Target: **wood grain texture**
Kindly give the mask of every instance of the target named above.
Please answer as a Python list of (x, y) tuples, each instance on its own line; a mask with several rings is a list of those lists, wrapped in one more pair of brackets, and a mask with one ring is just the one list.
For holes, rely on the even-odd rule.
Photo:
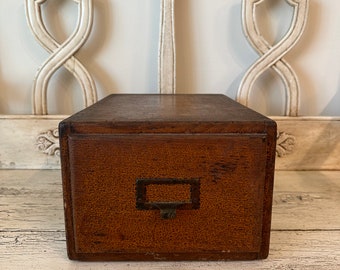
[[(218, 260), (262, 259), (267, 257), (269, 244), (276, 135), (276, 123), (222, 95), (111, 95), (96, 104), (65, 120), (60, 124), (61, 154), (69, 257), (73, 259), (88, 260)], [(200, 207), (189, 210), (178, 209), (177, 217), (170, 220), (161, 220), (159, 211), (141, 211), (136, 208), (136, 180), (141, 178), (152, 179), (200, 179)]]
[(275, 230), (325, 230), (340, 230), (340, 216), (334, 213), (338, 211), (340, 204), (340, 176), (339, 172), (327, 172), (323, 171), (307, 172), (297, 172), (292, 171), (288, 172), (276, 172), (277, 177), (274, 190), (273, 213), (273, 219), (272, 228)]
[(45, 140), (45, 146), (41, 148), (41, 141), (39, 142), (39, 136), (46, 133), (48, 131), (52, 131), (56, 129), (60, 121), (66, 117), (62, 115), (52, 116), (32, 116), (26, 115), (24, 116), (0, 116), (0, 165), (0, 169), (56, 169), (60, 168), (60, 157), (57, 155), (50, 155), (43, 152), (49, 147), (47, 146), (57, 142)]
[[(0, 170), (0, 212), (1, 216), (0, 243), (0, 269), (134, 269), (138, 270), (149, 269), (153, 270), (168, 269), (207, 269), (211, 270), (234, 269), (290, 269), (328, 269), (333, 270), (340, 268), (340, 223), (335, 214), (339, 212), (340, 200), (340, 172), (335, 171), (305, 172), (276, 172), (274, 193), (273, 218), (270, 255), (268, 259), (261, 261), (237, 262), (142, 262), (90, 263), (72, 262), (67, 259), (63, 218), (61, 186), (61, 172), (57, 170)], [(40, 207), (35, 200), (39, 199), (52, 207)], [(21, 205), (25, 202), (27, 206), (27, 212), (33, 214), (22, 214)], [(300, 194), (302, 198), (313, 197), (322, 197), (322, 200), (300, 200)], [(11, 211), (5, 211), (10, 203), (12, 206)], [(284, 194), (286, 199), (282, 200)]]
[[(272, 230), (340, 230), (340, 219), (338, 215), (333, 215), (340, 204), (340, 172), (336, 171), (314, 171), (298, 172), (276, 171), (275, 178), (273, 207)], [(59, 170), (0, 170), (0, 191), (1, 198), (0, 211), (2, 223), (0, 223), (0, 231), (7, 230), (13, 231), (20, 230), (29, 230), (33, 229), (41, 231), (58, 230), (64, 230), (61, 171)], [(38, 207), (43, 202), (51, 207)], [(26, 213), (21, 209), (26, 208)]]
[(277, 122), (278, 128), (278, 132), (284, 132), (294, 137), (294, 142), (291, 146), (291, 150), (285, 155), (276, 159), (276, 169), (283, 170), (340, 170), (340, 119), (333, 117), (296, 117), (271, 117)]
[(8, 232), (0, 236), (0, 265), (1, 269), (89, 269), (118, 269), (123, 270), (127, 269), (144, 270), (175, 270), (179, 269), (194, 270), (198, 269), (213, 270), (223, 270), (227, 269), (234, 270), (265, 270), (280, 269), (289, 270), (293, 269), (324, 270), (337, 270), (340, 266), (340, 233), (330, 232), (286, 232), (274, 231), (272, 234), (271, 251), (268, 259), (261, 261), (237, 262), (129, 262), (101, 262), (97, 263), (79, 262), (69, 261), (65, 252), (65, 241), (64, 232)]
[(64, 218), (62, 214), (63, 210), (63, 203), (61, 193), (62, 192), (60, 171), (56, 170), (26, 170), (12, 171), (0, 170), (0, 196), (1, 200), (0, 205), (0, 220), (6, 222), (0, 222), (0, 231), (28, 231), (32, 230), (41, 231), (52, 231), (64, 230)]

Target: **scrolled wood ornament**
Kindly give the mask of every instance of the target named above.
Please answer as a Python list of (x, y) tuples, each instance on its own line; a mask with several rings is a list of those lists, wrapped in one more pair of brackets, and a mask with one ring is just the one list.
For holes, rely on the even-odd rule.
[(47, 89), (48, 83), (53, 74), (63, 65), (72, 73), (80, 84), (83, 94), (84, 103), (85, 107), (89, 106), (97, 101), (97, 94), (95, 84), (89, 73), (74, 55), (83, 45), (86, 41), (90, 33), (93, 22), (93, 7), (92, 0), (73, 0), (79, 5), (78, 12), (78, 20), (76, 29), (70, 37), (64, 42), (60, 44), (53, 38), (46, 28), (43, 21), (41, 11), (41, 5), (49, 0), (26, 0), (26, 14), (29, 27), (37, 40), (51, 55), (42, 65), (38, 71), (35, 78), (33, 88), (33, 114), (38, 115), (44, 115), (48, 114), (47, 105)]
[(36, 140), (36, 145), (39, 151), (50, 156), (55, 156), (60, 157), (59, 135), (57, 127), (56, 129), (51, 129), (44, 132), (40, 134), (39, 135)]
[(268, 43), (261, 34), (256, 24), (256, 6), (267, 0), (242, 0), (242, 16), (244, 32), (249, 42), (261, 56), (249, 69), (245, 75), (240, 85), (237, 96), (237, 101), (244, 105), (248, 106), (250, 93), (257, 78), (269, 68), (273, 68), (283, 81), (286, 93), (286, 97), (285, 116), (298, 116), (299, 100), (300, 91), (298, 79), (292, 68), (283, 57), (288, 53), (299, 40), (304, 30), (306, 24), (308, 12), (308, 0), (286, 0), (288, 4), (294, 7), (294, 13), (291, 25), (287, 33), (277, 44), (273, 46)]
[(159, 92), (162, 94), (175, 94), (176, 90), (176, 55), (175, 32), (175, 25), (174, 10), (175, 0), (161, 0), (160, 32), (159, 53), (159, 69), (158, 74)]
[(277, 137), (276, 153), (277, 157), (281, 157), (280, 158), (290, 154), (293, 152), (296, 145), (296, 140), (295, 136), (292, 135), (285, 132), (278, 132)]

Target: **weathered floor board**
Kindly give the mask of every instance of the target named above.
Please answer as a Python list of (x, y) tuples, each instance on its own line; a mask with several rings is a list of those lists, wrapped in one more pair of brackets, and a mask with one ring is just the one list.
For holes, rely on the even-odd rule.
[(273, 220), (270, 257), (266, 260), (246, 262), (144, 262), (92, 263), (72, 262), (67, 259), (63, 217), (60, 171), (56, 170), (0, 170), (0, 269), (133, 269), (140, 270), (181, 269), (185, 270), (198, 269), (211, 269), (215, 270), (232, 269), (340, 269), (340, 171), (290, 172), (277, 172), (275, 187), (273, 213)]
[(147, 262), (139, 263), (135, 262), (95, 263), (73, 262), (67, 259), (65, 251), (65, 241), (63, 232), (9, 232), (4, 234), (0, 237), (1, 241), (0, 248), (0, 263), (1, 269), (136, 269), (140, 270), (183, 269), (187, 270), (202, 269), (211, 269), (215, 270), (226, 269), (318, 269), (340, 269), (340, 232), (315, 232), (273, 231), (272, 237), (270, 257), (262, 261), (238, 262)]
[(274, 193), (274, 199), (272, 227), (275, 230), (340, 230), (340, 172), (333, 172), (319, 171), (305, 172), (288, 171), (284, 172), (276, 172), (276, 177)]

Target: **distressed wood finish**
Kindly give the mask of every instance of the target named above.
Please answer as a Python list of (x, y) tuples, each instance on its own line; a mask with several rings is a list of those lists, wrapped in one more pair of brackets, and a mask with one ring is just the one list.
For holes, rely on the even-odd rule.
[(176, 90), (176, 55), (175, 32), (175, 21), (174, 10), (175, 0), (161, 0), (160, 32), (159, 55), (159, 92), (162, 94), (175, 94)]
[(95, 84), (91, 76), (85, 68), (74, 55), (86, 41), (92, 28), (93, 20), (93, 11), (92, 0), (74, 0), (79, 6), (78, 23), (74, 32), (63, 44), (59, 44), (48, 32), (43, 21), (41, 11), (41, 5), (48, 0), (26, 0), (26, 14), (29, 27), (37, 40), (51, 55), (40, 68), (37, 73), (34, 81), (33, 90), (33, 114), (38, 115), (44, 115), (48, 114), (47, 105), (47, 91), (48, 83), (54, 73), (63, 65), (73, 74), (80, 84), (83, 91), (83, 98), (85, 107), (89, 106), (97, 101), (97, 96)]
[(340, 203), (340, 171), (277, 171), (275, 177), (275, 182), (273, 206), (273, 216), (272, 229), (280, 231), (288, 230), (311, 231), (338, 231), (340, 234), (340, 215), (331, 214), (339, 211)]
[(261, 56), (249, 69), (241, 82), (237, 96), (237, 100), (242, 104), (248, 106), (250, 93), (258, 77), (271, 66), (281, 78), (285, 86), (286, 94), (286, 105), (285, 116), (297, 116), (299, 107), (299, 97), (300, 93), (298, 80), (296, 74), (286, 60), (283, 59), (284, 55), (287, 54), (298, 41), (302, 34), (306, 24), (308, 11), (308, 0), (285, 0), (295, 8), (294, 15), (290, 29), (280, 42), (273, 46), (268, 43), (261, 34), (256, 24), (256, 6), (265, 0), (242, 0), (243, 10), (242, 16), (243, 22), (243, 26), (246, 37), (250, 43), (257, 51)]
[[(71, 259), (90, 260), (218, 260), (262, 259), (267, 257), (269, 244), (276, 133), (276, 123), (222, 95), (112, 95), (60, 123), (61, 161), (63, 177), (68, 254)], [(181, 199), (168, 201), (169, 194), (161, 188), (171, 182), (180, 186), (186, 183), (194, 183), (196, 187), (178, 190)], [(158, 200), (154, 201), (144, 194), (147, 188), (137, 186), (142, 181), (157, 184)], [(147, 197), (155, 207), (142, 208)]]
[(286, 140), (278, 140), (282, 147), (288, 149), (283, 152), (282, 157), (277, 159), (277, 165), (276, 169), (283, 170), (340, 170), (340, 159), (339, 155), (340, 151), (340, 118), (330, 117), (287, 117), (274, 117), (278, 125), (278, 131), (285, 134), (282, 138), (286, 137)]
[(52, 116), (31, 116), (27, 115), (23, 116), (0, 116), (0, 143), (1, 147), (0, 160), (0, 169), (56, 169), (60, 168), (60, 158), (58, 154), (59, 142), (54, 133), (60, 121), (66, 117), (62, 115)]
[(340, 172), (321, 171), (317, 172), (276, 172), (275, 179), (271, 243), (270, 255), (267, 260), (247, 262), (142, 262), (88, 263), (72, 262), (67, 259), (64, 225), (61, 178), (59, 170), (0, 170), (0, 220), (0, 269), (133, 269), (205, 269), (210, 270), (233, 269), (316, 269), (326, 269), (335, 270), (340, 268), (340, 223), (339, 216), (333, 214), (340, 211)]

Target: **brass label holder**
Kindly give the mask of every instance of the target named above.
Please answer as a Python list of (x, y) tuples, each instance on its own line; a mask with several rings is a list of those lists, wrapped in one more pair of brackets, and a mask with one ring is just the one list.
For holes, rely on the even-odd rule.
[[(164, 178), (142, 178), (136, 180), (136, 208), (139, 210), (160, 210), (160, 215), (162, 219), (174, 219), (176, 216), (176, 210), (192, 210), (200, 208), (200, 179), (186, 179)], [(149, 201), (147, 198), (147, 187), (150, 185), (190, 185), (190, 199), (183, 201)]]

